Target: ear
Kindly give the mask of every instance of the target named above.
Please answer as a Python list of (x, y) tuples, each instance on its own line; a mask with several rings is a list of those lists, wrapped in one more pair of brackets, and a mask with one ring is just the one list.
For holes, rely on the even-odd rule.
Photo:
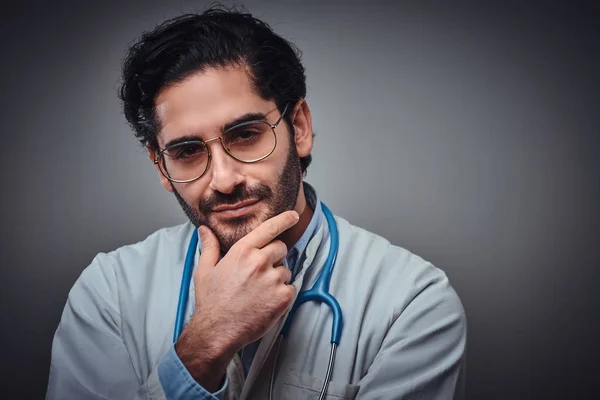
[(154, 165), (159, 175), (159, 177), (161, 181), (161, 183), (166, 190), (172, 193), (173, 191), (173, 187), (171, 183), (161, 172), (159, 164), (155, 162), (157, 154), (158, 153), (154, 150), (147, 144), (146, 146), (148, 153), (148, 155), (151, 161)]
[(294, 110), (294, 114), (292, 118), (292, 122), (295, 132), (295, 144), (299, 157), (305, 157), (311, 153), (313, 142), (312, 120), (309, 107), (305, 99), (302, 99), (297, 105)]

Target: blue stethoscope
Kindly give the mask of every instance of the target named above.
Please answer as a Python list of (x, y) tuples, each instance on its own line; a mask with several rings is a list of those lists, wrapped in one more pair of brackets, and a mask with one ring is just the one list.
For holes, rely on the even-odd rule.
[[(319, 399), (325, 399), (335, 360), (336, 350), (340, 340), (343, 323), (342, 311), (338, 302), (329, 291), (330, 282), (339, 247), (339, 239), (337, 225), (333, 215), (325, 204), (320, 203), (328, 224), (330, 235), (330, 244), (328, 256), (318, 277), (312, 288), (299, 294), (296, 299), (290, 311), (277, 340), (275, 359), (271, 373), (269, 398), (272, 398), (275, 369), (282, 340), (288, 334), (292, 321), (292, 317), (299, 306), (306, 302), (315, 301), (324, 303), (332, 310), (333, 316), (331, 340), (331, 350), (326, 375)], [(198, 246), (198, 233), (195, 229), (188, 247), (183, 271), (176, 316), (173, 342), (177, 341), (183, 329), (185, 315), (191, 281), (193, 273), (195, 253)]]

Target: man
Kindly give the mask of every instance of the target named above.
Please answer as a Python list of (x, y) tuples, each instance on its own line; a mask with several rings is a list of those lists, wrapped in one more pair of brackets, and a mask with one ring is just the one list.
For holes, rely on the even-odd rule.
[[(444, 273), (421, 258), (336, 216), (333, 225), (313, 188), (302, 180), (310, 163), (313, 138), (311, 115), (307, 102), (304, 70), (294, 47), (253, 16), (212, 7), (200, 15), (187, 15), (165, 22), (132, 46), (124, 64), (120, 95), (128, 121), (145, 147), (165, 189), (173, 193), (191, 222), (159, 230), (141, 242), (96, 257), (71, 289), (53, 344), (47, 399), (300, 399), (317, 398), (322, 389), (330, 399), (451, 399), (461, 393), (466, 339), (466, 322), (462, 305)], [(343, 328), (332, 371), (328, 375), (332, 311), (327, 304), (311, 301), (289, 312), (299, 293), (311, 288), (325, 268), (325, 261), (334, 245), (336, 227), (339, 235), (338, 253), (328, 289), (343, 311)], [(182, 331), (173, 337), (179, 295), (189, 241), (193, 276), (189, 290), (183, 283)], [(284, 340), (276, 339), (289, 315), (294, 319)], [(195, 230), (201, 237), (198, 247), (194, 243)]]

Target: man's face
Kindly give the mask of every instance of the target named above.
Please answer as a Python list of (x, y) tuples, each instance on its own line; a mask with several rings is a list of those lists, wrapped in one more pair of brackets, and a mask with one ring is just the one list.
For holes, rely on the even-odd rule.
[[(222, 254), (226, 252), (232, 245), (267, 219), (287, 210), (295, 209), (299, 198), (302, 178), (298, 152), (286, 124), (282, 121), (276, 128), (277, 145), (272, 154), (265, 159), (254, 163), (242, 163), (226, 153), (218, 140), (208, 143), (212, 157), (209, 168), (202, 177), (190, 183), (173, 183), (161, 175), (162, 183), (165, 188), (174, 193), (185, 213), (195, 226), (204, 225), (210, 227), (220, 241)], [(251, 88), (248, 76), (242, 67), (241, 68), (211, 69), (191, 76), (180, 83), (162, 91), (156, 99), (157, 113), (162, 126), (157, 139), (160, 147), (179, 138), (193, 136), (204, 141), (221, 135), (225, 125), (248, 113), (262, 113), (271, 125), (279, 119), (280, 114), (274, 102), (264, 100)], [(242, 208), (222, 210), (224, 206), (236, 206), (250, 204)], [(292, 104), (287, 112), (294, 112)]]

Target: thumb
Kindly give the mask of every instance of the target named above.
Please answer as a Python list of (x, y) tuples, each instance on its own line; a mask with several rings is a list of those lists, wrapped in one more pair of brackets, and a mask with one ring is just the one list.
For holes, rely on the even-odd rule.
[(220, 245), (218, 239), (209, 227), (203, 225), (199, 227), (198, 231), (200, 236), (202, 245), (202, 249), (201, 254), (199, 260), (199, 267), (203, 267), (208, 268), (214, 267), (218, 262), (220, 257)]

